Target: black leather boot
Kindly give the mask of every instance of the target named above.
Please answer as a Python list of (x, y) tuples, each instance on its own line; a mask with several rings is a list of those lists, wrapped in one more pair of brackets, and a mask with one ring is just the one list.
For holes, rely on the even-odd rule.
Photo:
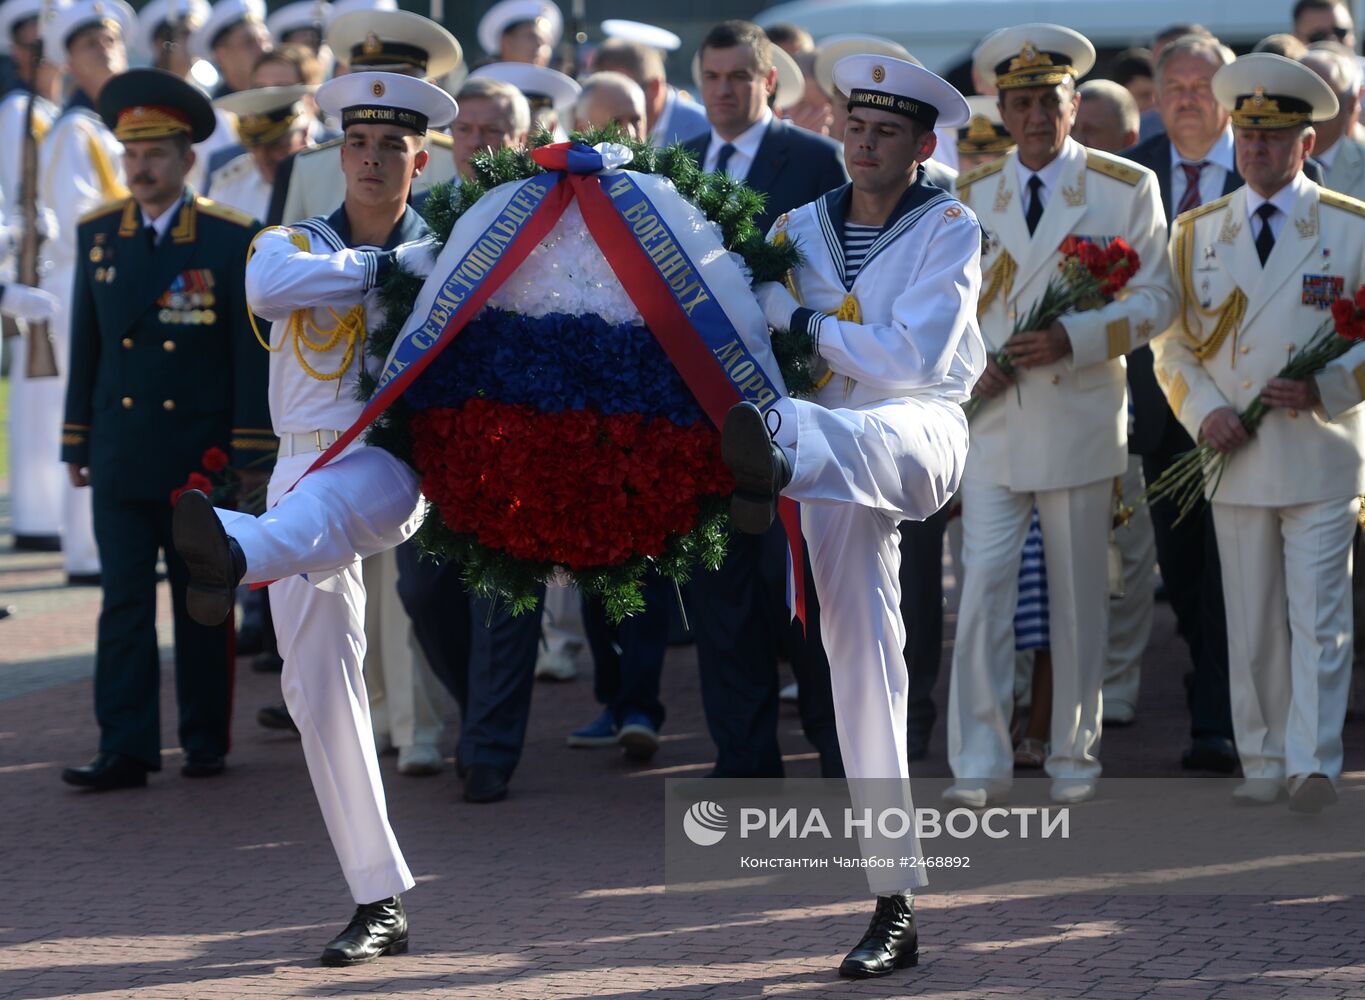
[(406, 954), (408, 950), (408, 925), (406, 915), (399, 896), (395, 896), (358, 906), (354, 916), (344, 931), (326, 945), (320, 959), (323, 966), (346, 966), (368, 963), (384, 955)]
[(199, 490), (190, 490), (180, 496), (173, 512), (173, 539), (176, 550), (188, 568), (187, 611), (192, 619), (202, 625), (215, 626), (225, 621), (233, 606), (235, 589), (247, 570), (245, 557), (235, 540), (226, 534), (209, 498)]
[(61, 779), (68, 784), (97, 791), (103, 791), (146, 786), (148, 767), (139, 761), (119, 754), (101, 752), (89, 763), (83, 766), (64, 768)]
[(918, 964), (917, 932), (911, 898), (907, 896), (877, 896), (876, 909), (866, 933), (856, 947), (848, 953), (838, 970), (841, 976), (852, 978), (869, 978), (887, 975), (897, 969), (912, 967)]
[(722, 431), (722, 458), (736, 480), (736, 487), (730, 502), (731, 521), (736, 529), (751, 534), (761, 534), (767, 530), (776, 516), (778, 499), (782, 490), (791, 480), (792, 472), (784, 451), (771, 439), (761, 411), (751, 403), (741, 401), (728, 411)]

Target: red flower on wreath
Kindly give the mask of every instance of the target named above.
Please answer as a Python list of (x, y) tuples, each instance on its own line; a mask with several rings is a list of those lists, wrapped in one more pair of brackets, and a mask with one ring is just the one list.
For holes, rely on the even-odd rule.
[(413, 458), (422, 478), (422, 492), (437, 505), (450, 532), (475, 535), (480, 544), (526, 561), (550, 561), (574, 569), (620, 565), (635, 557), (662, 555), (670, 536), (688, 533), (695, 526), (703, 496), (730, 493), (734, 483), (720, 459), (718, 433), (706, 422), (683, 428), (663, 418), (647, 419), (638, 414), (605, 415), (588, 409), (545, 414), (528, 407), (474, 399), (457, 409), (432, 407), (413, 416)]
[(229, 457), (224, 450), (215, 446), (206, 450), (201, 457), (201, 464), (205, 470), (211, 473), (217, 473), (222, 471), (229, 465)]

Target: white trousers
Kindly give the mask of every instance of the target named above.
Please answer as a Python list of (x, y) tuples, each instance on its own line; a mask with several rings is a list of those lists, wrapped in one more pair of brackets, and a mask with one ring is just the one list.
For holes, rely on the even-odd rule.
[(1141, 456), (1130, 456), (1128, 468), (1121, 480), (1122, 501), (1134, 509), (1127, 524), (1113, 529), (1122, 564), (1123, 595), (1110, 599), (1108, 641), (1102, 692), (1104, 702), (1116, 701), (1136, 708), (1139, 694), (1141, 661), (1150, 637), (1154, 610), (1153, 574), (1156, 562), (1155, 538), (1149, 508), (1138, 500), (1144, 489)]
[[(814, 403), (791, 399), (797, 422), (792, 481), (783, 493), (802, 503), (802, 524), (820, 605), (821, 633), (830, 664), (836, 726), (855, 811), (901, 809), (914, 816), (906, 751), (908, 672), (903, 654), (906, 632), (900, 613), (898, 522), (906, 518), (923, 519), (936, 511), (955, 489), (967, 448), (966, 426), (958, 406), (931, 400), (901, 399), (859, 410), (829, 409)], [(868, 885), (873, 892), (897, 892), (922, 886), (928, 882), (921, 869), (868, 869)], [(920, 844), (912, 828), (903, 838), (862, 839), (864, 853), (921, 856)]]
[[(93, 491), (88, 488), (78, 488), (72, 485), (63, 467), (60, 471), (61, 494), (60, 503), (62, 545), (64, 569), (68, 574), (98, 574), (101, 566), (93, 526)], [(64, 417), (65, 397), (70, 373), (71, 345), (70, 317), (68, 303), (74, 282), (74, 270), (61, 269), (44, 278), (43, 284), (58, 296), (60, 302), (51, 326), (59, 376), (55, 381), (60, 382), (57, 422), (59, 429)]]
[(1238, 752), (1246, 777), (1281, 779), (1321, 772), (1335, 782), (1342, 771), (1342, 732), (1350, 679), (1352, 632), (1351, 576), (1352, 542), (1359, 498), (1279, 508), (1212, 503), (1221, 563), (1228, 627), (1231, 710)]
[(12, 529), (17, 536), (59, 536), (62, 530), (62, 508), (64, 492), (70, 488), (65, 468), (60, 460), (60, 444), (64, 410), (65, 381), (60, 378), (28, 379), (25, 375), (26, 345), (22, 336), (6, 341), (6, 351), (10, 357), (10, 389), (8, 423), (9, 451), (9, 487), (11, 502)]
[[(324, 590), (293, 572), (284, 572), (270, 588), (271, 609), (283, 666), (281, 685), (288, 711), (298, 727), (313, 788), (349, 888), (357, 903), (371, 902), (404, 892), (415, 884), (389, 824), (370, 717), (362, 664), (365, 656), (365, 590), (359, 560), (353, 551), (349, 563), (325, 567), (336, 571)], [(310, 463), (313, 456), (301, 455), (279, 460), (268, 487), (268, 502), (273, 506)], [(324, 500), (342, 496), (337, 489), (305, 491), (303, 504), (284, 502), (273, 508), (286, 518), (290, 509), (313, 511)], [(226, 526), (241, 541), (240, 529), (255, 519), (248, 516)], [(339, 506), (330, 512), (338, 521), (346, 520), (347, 507)], [(342, 464), (373, 449), (361, 449), (337, 463)], [(366, 469), (364, 461), (349, 466), (353, 471)]]
[(363, 663), (373, 730), (377, 739), (387, 738), (397, 748), (419, 745), (436, 746), (443, 731), (441, 687), (425, 658), (397, 589), (398, 574), (394, 550), (390, 549), (365, 559), (362, 564), (363, 581), (367, 599), (365, 615), (366, 651)]
[(542, 639), (538, 652), (538, 661), (567, 661), (574, 664), (586, 644), (581, 608), (581, 596), (576, 587), (548, 583), (542, 615)]
[(989, 781), (1008, 787), (1014, 771), (1009, 722), (1013, 703), (1015, 659), (1013, 618), (1018, 598), (1018, 578), (1022, 548), (1033, 506), (1037, 504), (1042, 528), (1048, 581), (1053, 685), (1051, 751), (1044, 768), (1054, 778), (1096, 778), (1101, 771), (1098, 755), (1101, 726), (1100, 695), (1104, 666), (1108, 604), (1107, 540), (1112, 513), (1111, 478), (1076, 488), (1019, 493), (987, 480), (969, 459), (961, 491), (963, 506), (963, 583), (951, 675), (948, 720), (949, 763), (958, 780)]
[(280, 459), (270, 480), (270, 509), (259, 517), (219, 509), (218, 514), (228, 533), (238, 541), (248, 564), (243, 583), (265, 582), (301, 574), (314, 574), (314, 582), (347, 566), (358, 556), (364, 558), (402, 544), (420, 524), (418, 481), (413, 470), (385, 450), (358, 446), (306, 477), (291, 491), (285, 494), (317, 456), (305, 454)]

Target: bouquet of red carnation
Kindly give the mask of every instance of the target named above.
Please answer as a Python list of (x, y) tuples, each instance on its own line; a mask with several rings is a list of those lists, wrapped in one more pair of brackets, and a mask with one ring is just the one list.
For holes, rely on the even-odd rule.
[(261, 487), (246, 493), (242, 493), (240, 475), (231, 467), (228, 454), (221, 448), (214, 446), (207, 449), (201, 456), (202, 471), (194, 471), (189, 474), (185, 483), (171, 491), (170, 501), (173, 508), (183, 493), (192, 490), (199, 490), (210, 497), (215, 506), (239, 510), (246, 513), (261, 514), (265, 509), (265, 488)]
[[(1314, 376), (1360, 341), (1365, 341), (1365, 285), (1355, 292), (1354, 298), (1339, 298), (1331, 305), (1332, 318), (1321, 325), (1304, 349), (1294, 353), (1276, 377), (1300, 381)], [(1209, 443), (1203, 442), (1175, 462), (1144, 492), (1142, 499), (1149, 503), (1168, 498), (1179, 506), (1177, 524), (1195, 509), (1201, 499), (1211, 498), (1216, 491), (1231, 454), (1219, 452)], [(1264, 403), (1259, 394), (1238, 416), (1248, 434), (1253, 434), (1271, 407)]]
[[(1059, 264), (1060, 276), (1051, 280), (1040, 298), (1025, 316), (1015, 322), (1011, 337), (1022, 332), (1046, 329), (1067, 314), (1099, 308), (1113, 300), (1137, 272), (1141, 264), (1138, 253), (1121, 238), (1116, 238), (1103, 247), (1089, 240), (1070, 235), (1060, 244), (1059, 251), (1064, 257)], [(1016, 370), (1003, 347), (994, 357), (996, 364), (1008, 375), (1013, 376)], [(984, 403), (982, 397), (973, 397), (963, 405), (969, 421)]]

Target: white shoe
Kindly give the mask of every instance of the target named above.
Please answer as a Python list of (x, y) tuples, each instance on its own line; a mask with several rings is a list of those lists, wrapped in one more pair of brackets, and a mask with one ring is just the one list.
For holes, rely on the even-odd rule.
[(561, 652), (544, 652), (538, 657), (535, 669), (535, 677), (540, 680), (566, 681), (574, 679), (577, 674), (576, 661), (574, 657)]
[(1008, 784), (992, 781), (969, 781), (965, 780), (956, 782), (942, 793), (942, 801), (972, 809), (982, 809), (988, 805), (1001, 803), (1006, 798), (1008, 791)]
[(438, 748), (429, 744), (416, 744), (399, 748), (397, 768), (400, 774), (412, 776), (426, 776), (440, 773), (443, 767), (444, 759)]
[(1101, 719), (1105, 725), (1123, 726), (1132, 724), (1135, 720), (1135, 710), (1133, 706), (1123, 702), (1105, 700)]
[(1096, 793), (1097, 782), (1092, 779), (1063, 778), (1054, 780), (1051, 785), (1050, 796), (1053, 801), (1060, 804), (1074, 804), (1093, 799)]
[(1272, 805), (1286, 794), (1285, 783), (1281, 778), (1246, 778), (1232, 792), (1233, 801), (1238, 805), (1259, 806)]
[(795, 703), (799, 701), (799, 692), (798, 683), (794, 682), (781, 688), (779, 694), (779, 698), (781, 702)]

